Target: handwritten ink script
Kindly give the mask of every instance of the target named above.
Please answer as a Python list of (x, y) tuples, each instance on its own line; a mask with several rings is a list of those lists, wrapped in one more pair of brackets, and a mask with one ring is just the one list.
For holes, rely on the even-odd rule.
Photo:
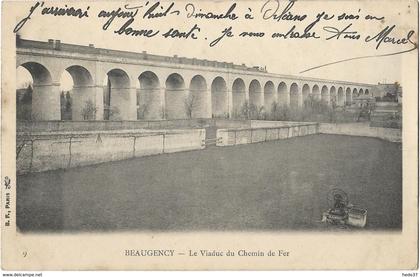
[[(75, 20), (87, 20), (97, 19), (102, 23), (102, 32), (111, 32), (118, 37), (129, 37), (135, 39), (151, 39), (158, 37), (172, 40), (176, 39), (189, 40), (205, 40), (209, 47), (217, 47), (233, 38), (247, 40), (270, 39), (280, 42), (285, 40), (327, 41), (332, 44), (337, 41), (343, 41), (347, 43), (358, 43), (379, 51), (377, 56), (384, 55), (394, 55), (414, 51), (417, 47), (417, 35), (413, 29), (407, 29), (407, 26), (400, 26), (384, 15), (361, 9), (355, 1), (352, 10), (346, 9), (340, 11), (328, 12), (328, 1), (323, 7), (319, 4), (319, 10), (313, 10), (309, 13), (305, 12), (303, 3), (293, 0), (268, 0), (261, 3), (259, 8), (249, 7), (247, 2), (237, 2), (225, 1), (223, 9), (211, 10), (211, 6), (195, 2), (186, 3), (148, 1), (122, 5), (107, 9), (98, 6), (94, 9), (87, 5), (74, 6), (75, 2), (53, 5), (48, 2), (37, 2), (30, 7), (23, 18), (16, 25), (13, 32), (18, 33), (25, 25), (30, 24), (32, 18), (40, 16), (69, 17)], [(167, 19), (176, 19), (169, 22), (186, 22), (180, 27), (157, 27), (156, 20)], [(385, 45), (391, 45), (400, 47), (398, 51), (383, 53)], [(219, 24), (211, 24), (212, 28), (205, 27), (209, 23), (215, 22)], [(264, 29), (256, 29), (266, 25), (272, 26)], [(261, 24), (248, 24), (256, 20)], [(234, 24), (239, 21), (243, 21), (247, 24)], [(363, 26), (372, 26), (377, 28), (363, 28)], [(220, 26), (220, 30), (213, 31)], [(355, 58), (365, 58), (369, 56)]]

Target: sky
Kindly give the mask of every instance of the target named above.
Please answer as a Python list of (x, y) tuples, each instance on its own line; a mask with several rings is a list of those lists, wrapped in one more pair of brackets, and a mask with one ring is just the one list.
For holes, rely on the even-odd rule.
[[(411, 44), (404, 45), (382, 44), (379, 49), (375, 49), (375, 43), (363, 43), (364, 37), (369, 34), (373, 36), (389, 25), (397, 24), (392, 34), (398, 37), (405, 37), (408, 31), (416, 28), (415, 14), (416, 10), (410, 6), (411, 1), (370, 1), (362, 2), (340, 1), (297, 1), (290, 11), (292, 15), (304, 14), (308, 16), (305, 24), (282, 20), (263, 20), (261, 9), (266, 1), (254, 2), (244, 1), (238, 2), (235, 11), (240, 16), (239, 20), (208, 20), (187, 18), (185, 9), (187, 2), (177, 2), (175, 8), (181, 11), (181, 15), (158, 19), (142, 20), (140, 14), (131, 26), (136, 29), (151, 29), (164, 31), (170, 28), (188, 31), (195, 23), (200, 27), (199, 39), (165, 39), (160, 36), (148, 38), (119, 35), (113, 33), (123, 25), (126, 19), (116, 18), (105, 32), (102, 27), (106, 19), (96, 17), (101, 10), (113, 10), (127, 3), (132, 6), (145, 5), (143, 1), (131, 2), (99, 2), (68, 2), (85, 10), (89, 6), (89, 18), (77, 19), (70, 17), (41, 16), (38, 8), (18, 33), (22, 38), (44, 41), (51, 39), (58, 39), (66, 43), (85, 45), (93, 44), (97, 47), (138, 52), (145, 51), (149, 53), (172, 56), (174, 55), (230, 62), (252, 66), (266, 66), (268, 71), (273, 73), (375, 84), (379, 82), (392, 83), (401, 79), (401, 64), (403, 55), (416, 58), (416, 51), (400, 55), (355, 60), (324, 67), (304, 73), (299, 73), (306, 69), (335, 61), (369, 55), (382, 55), (412, 48)], [(366, 14), (385, 16), (383, 20), (366, 21), (362, 20), (320, 21), (314, 30), (323, 38), (317, 40), (309, 39), (273, 39), (269, 36), (274, 32), (285, 33), (296, 23), (296, 30), (301, 32), (315, 17), (321, 11), (338, 16), (344, 12), (348, 14), (358, 14), (363, 18)], [(357, 30), (362, 36), (360, 40), (342, 39), (324, 40), (328, 33), (322, 27), (333, 27), (341, 29), (351, 23), (351, 30)], [(196, 11), (220, 13), (225, 11), (234, 3), (226, 1), (193, 3)], [(16, 23), (27, 15), (34, 2), (16, 3)], [(224, 38), (214, 47), (209, 47), (209, 43), (220, 35), (223, 29), (232, 26), (234, 37)], [(264, 38), (239, 38), (238, 34), (243, 31), (262, 32), (266, 34)], [(279, 6), (279, 12), (285, 8), (288, 2), (269, 0), (265, 7), (266, 11)], [(31, 79), (24, 69), (18, 69), (18, 85), (26, 82)], [(62, 81), (64, 90), (72, 87), (71, 77), (64, 71)], [(243, 15), (251, 9), (255, 20), (244, 20)], [(46, 3), (44, 7), (56, 6), (63, 7), (64, 2), (54, 4)], [(161, 4), (166, 8), (171, 2)]]

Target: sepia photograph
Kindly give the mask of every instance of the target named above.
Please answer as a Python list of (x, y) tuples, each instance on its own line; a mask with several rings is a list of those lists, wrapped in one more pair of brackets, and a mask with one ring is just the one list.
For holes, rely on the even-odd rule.
[[(389, 248), (417, 241), (417, 182), (418, 50), (417, 1), (336, 1), (240, 1), (173, 2), (135, 1), (61, 2), (47, 1), (3, 2), (2, 55), (2, 153), (2, 198), (6, 205), (3, 215), (5, 230), (22, 239), (23, 253), (38, 252), (29, 238), (54, 239), (135, 234), (144, 241), (118, 250), (120, 258), (137, 256), (218, 257), (224, 261), (211, 267), (205, 259), (201, 269), (291, 268), (284, 259), (291, 255), (297, 269), (371, 268), (412, 268), (418, 248), (408, 248), (388, 264), (382, 259), (361, 265), (362, 257), (354, 257), (355, 263), (302, 265), (307, 259), (296, 257), (298, 244), (284, 248), (279, 247), (288, 236), (303, 235), (312, 243), (311, 236), (322, 236), (315, 241), (336, 241), (337, 236), (349, 239), (349, 251), (363, 252), (365, 248), (353, 249), (351, 241), (362, 238), (379, 247), (389, 237)], [(272, 255), (269, 240), (261, 240), (261, 246), (236, 249), (232, 246), (212, 248), (184, 246), (154, 248), (153, 235), (160, 236), (204, 236), (221, 235), (226, 241), (237, 233), (243, 243), (251, 243), (253, 235), (275, 237)], [(21, 267), (39, 269), (122, 268), (97, 262), (79, 267), (34, 262)], [(236, 262), (226, 266), (229, 253), (236, 258), (278, 256), (282, 264), (258, 261), (242, 267)], [(156, 260), (140, 267), (195, 269), (190, 260), (175, 265)], [(5, 157), (11, 165), (5, 167)], [(54, 251), (49, 241), (48, 251)]]
[(17, 225), (21, 231), (111, 231), (128, 229), (149, 230), (311, 230), (402, 230), (402, 152), (401, 141), (403, 89), (398, 78), (385, 83), (378, 82), (363, 83), (294, 76), (268, 72), (264, 67), (253, 67), (220, 61), (114, 50), (71, 44), (52, 39), (45, 41), (26, 40), (17, 36), (16, 58), (17, 62), (16, 119)]

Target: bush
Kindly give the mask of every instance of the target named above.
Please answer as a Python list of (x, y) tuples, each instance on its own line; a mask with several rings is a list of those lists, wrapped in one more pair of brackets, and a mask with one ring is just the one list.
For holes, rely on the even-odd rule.
[(291, 107), (285, 106), (287, 105), (280, 106), (280, 104), (276, 102), (273, 102), (271, 106), (271, 109), (269, 118), (272, 120), (282, 121), (286, 121), (291, 120), (292, 116), (292, 112), (290, 108)]
[(104, 115), (104, 120), (120, 120), (119, 113), (120, 115), (120, 112), (118, 108), (114, 106), (105, 106), (104, 109), (105, 110)]
[(254, 104), (250, 104), (249, 107), (250, 114), (250, 118), (248, 119), (258, 120), (263, 119), (264, 109), (264, 107), (262, 106), (258, 106)]
[(145, 119), (146, 116), (148, 111), (148, 106), (145, 104), (141, 105), (140, 105), (137, 110), (137, 119)]
[(292, 108), (286, 105), (282, 105), (277, 102), (273, 102), (268, 110), (265, 110), (264, 107), (257, 107), (256, 105), (245, 102), (240, 109), (236, 109), (233, 113), (233, 117), (237, 118), (248, 119), (270, 120), (281, 121), (299, 121), (322, 122), (353, 122), (361, 120), (369, 120), (369, 118), (372, 107), (362, 108), (363, 110), (346, 107), (337, 106), (333, 101), (329, 107), (328, 103), (310, 94), (305, 100), (302, 107), (298, 108)]
[(16, 116), (17, 120), (32, 120), (32, 109), (31, 104), (19, 104), (18, 106), (17, 104)]

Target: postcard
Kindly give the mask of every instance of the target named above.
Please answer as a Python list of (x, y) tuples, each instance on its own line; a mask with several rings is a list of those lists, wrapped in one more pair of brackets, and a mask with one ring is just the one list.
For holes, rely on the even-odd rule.
[(250, 1), (192, 1), (4, 1), (2, 10), (1, 171), (2, 269), (9, 270), (311, 270), (418, 269), (418, 1), (301, 1), (276, 0)]

